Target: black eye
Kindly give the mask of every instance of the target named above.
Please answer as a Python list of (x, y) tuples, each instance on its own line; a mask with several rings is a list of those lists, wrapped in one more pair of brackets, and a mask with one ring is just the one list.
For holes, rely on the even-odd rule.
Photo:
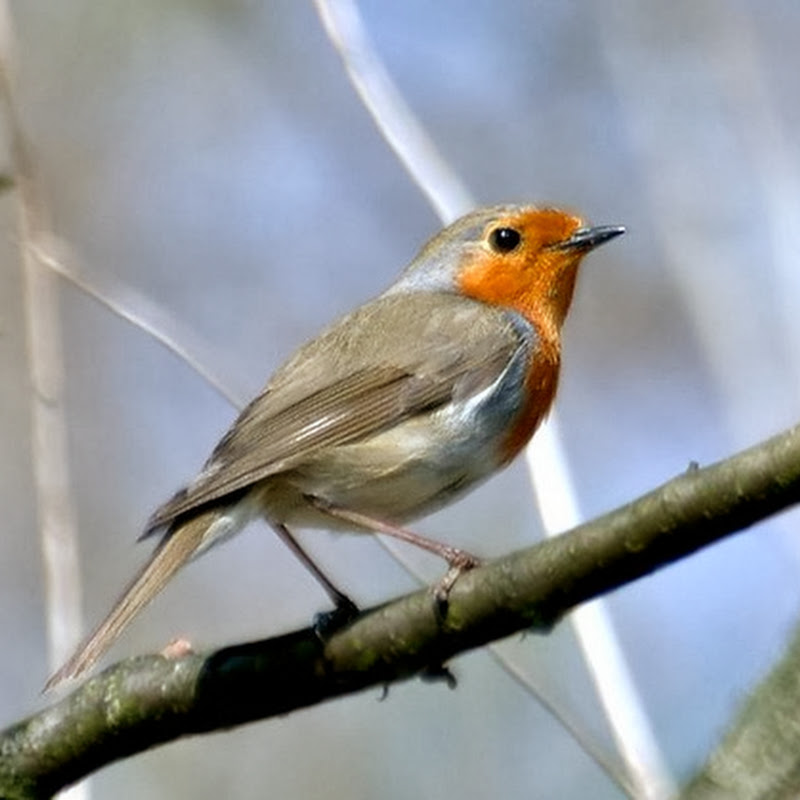
[(503, 253), (507, 253), (512, 251), (518, 247), (521, 241), (521, 236), (519, 232), (513, 228), (503, 227), (493, 229), (489, 235), (489, 242), (492, 248), (497, 251)]

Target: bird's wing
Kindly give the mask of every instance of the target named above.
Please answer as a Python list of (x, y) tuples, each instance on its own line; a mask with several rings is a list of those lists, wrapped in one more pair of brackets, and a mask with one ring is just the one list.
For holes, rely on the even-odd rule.
[(239, 492), (276, 473), (291, 469), (324, 449), (363, 440), (418, 414), (429, 412), (456, 397), (465, 398), (492, 384), (503, 372), (522, 343), (516, 326), (501, 312), (487, 314), (487, 308), (457, 296), (440, 295), (435, 303), (427, 294), (410, 297), (382, 297), (356, 311), (299, 352), (277, 372), (264, 391), (249, 404), (217, 446), (198, 478), (155, 512), (146, 526), (150, 532), (186, 513)]

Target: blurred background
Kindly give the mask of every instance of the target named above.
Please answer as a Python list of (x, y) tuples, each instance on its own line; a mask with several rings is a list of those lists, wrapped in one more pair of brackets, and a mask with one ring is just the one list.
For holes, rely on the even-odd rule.
[[(595, 223), (624, 224), (630, 233), (587, 259), (566, 329), (558, 414), (585, 517), (612, 509), (697, 463), (717, 460), (796, 422), (800, 381), (800, 281), (796, 240), (800, 219), (799, 5), (788, 0), (679, 2), (498, 0), (399, 3), (362, 2), (364, 20), (388, 69), (444, 154), (480, 203), (540, 201), (576, 208)], [(18, 98), (57, 235), (73, 267), (99, 286), (127, 288), (165, 308), (203, 362), (242, 401), (255, 393), (290, 350), (338, 314), (382, 290), (440, 224), (363, 111), (310, 3), (287, 0), (138, 1), (27, 0), (12, 5), (17, 30)], [(486, 653), (477, 651), (454, 662), (458, 690), (414, 681), (393, 687), (384, 703), (373, 691), (229, 732), (180, 742), (107, 768), (94, 778), (97, 798), (335, 797), (620, 798), (621, 791)], [(101, 617), (148, 552), (134, 541), (152, 509), (195, 473), (236, 411), (176, 356), (66, 282), (61, 284), (70, 457), (79, 528), (87, 628)], [(796, 512), (769, 522), (611, 595), (609, 605), (660, 744), (679, 782), (697, 768), (752, 685), (780, 653), (800, 599)], [(14, 196), (0, 196), (0, 377), (0, 501), (5, 515), (0, 547), (0, 726), (38, 709), (47, 669), (42, 575), (31, 472), (30, 412)], [(205, 648), (276, 634), (304, 625), (327, 604), (319, 589), (265, 526), (258, 525), (185, 570), (121, 639), (110, 658), (159, 649), (178, 634)], [(415, 527), (490, 558), (532, 542), (540, 535), (522, 460), (469, 498)], [(514, 639), (506, 648), (611, 751), (571, 630), (563, 624), (551, 636)], [(303, 539), (338, 583), (365, 606), (410, 590), (417, 585), (373, 540), (309, 532)], [(441, 564), (419, 558), (432, 580)]]

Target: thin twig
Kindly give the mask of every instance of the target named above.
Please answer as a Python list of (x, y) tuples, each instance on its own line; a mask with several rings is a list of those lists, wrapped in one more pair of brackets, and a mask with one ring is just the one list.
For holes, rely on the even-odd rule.
[(344, 66), (356, 91), (382, 135), (443, 222), (448, 223), (474, 207), (474, 200), (456, 173), (439, 153), (437, 148), (406, 102), (385, 69), (380, 58), (372, 46), (356, 5), (350, 0), (314, 0), (319, 15), (329, 37), (343, 61)]
[(81, 595), (76, 518), (71, 486), (64, 405), (64, 375), (57, 279), (42, 259), (47, 237), (46, 210), (38, 192), (32, 159), (22, 129), (14, 97), (11, 54), (13, 38), (9, 8), (0, 1), (0, 96), (6, 112), (6, 123), (10, 135), (14, 178), (17, 191), (20, 252), (24, 276), (24, 295), (31, 401), (33, 465), (45, 577), (49, 656), (52, 667), (60, 663), (77, 640), (81, 629)]
[[(570, 617), (587, 667), (619, 752), (622, 756), (635, 797), (650, 800), (672, 797), (677, 789), (664, 760), (648, 717), (644, 709), (605, 602), (601, 598), (577, 609)], [(557, 418), (551, 417), (549, 424), (542, 429), (526, 452), (532, 486), (546, 535), (552, 537), (579, 524), (581, 517), (563, 446), (557, 431)]]
[[(57, 279), (42, 259), (48, 235), (47, 211), (38, 190), (33, 161), (16, 105), (13, 74), (15, 38), (10, 10), (6, 0), (0, 0), (0, 90), (11, 146), (12, 166), (17, 193), (17, 221), (24, 290), (24, 306), (27, 334), (28, 369), (30, 386), (32, 461), (45, 587), (45, 613), (49, 663), (53, 669), (66, 658), (82, 632), (82, 592), (76, 514), (71, 482), (64, 400), (64, 372)], [(86, 783), (68, 791), (69, 800), (88, 800), (90, 789)]]
[(207, 366), (208, 358), (198, 354), (209, 352), (210, 347), (198, 341), (193, 331), (175, 321), (174, 316), (152, 299), (140, 293), (117, 278), (105, 277), (106, 287), (101, 286), (97, 280), (81, 274), (62, 256), (57, 255), (54, 247), (44, 250), (33, 244), (33, 249), (38, 260), (88, 296), (92, 298), (116, 315), (153, 338), (181, 360), (233, 407), (240, 410), (244, 405), (244, 400), (229, 390), (224, 381)]

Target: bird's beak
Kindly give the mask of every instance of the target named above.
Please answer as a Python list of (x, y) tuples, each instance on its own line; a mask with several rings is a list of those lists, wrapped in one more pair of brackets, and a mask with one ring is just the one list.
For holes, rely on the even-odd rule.
[(579, 228), (567, 239), (553, 246), (557, 249), (573, 249), (587, 252), (625, 233), (626, 229), (621, 226), (595, 226), (593, 227), (583, 227)]

